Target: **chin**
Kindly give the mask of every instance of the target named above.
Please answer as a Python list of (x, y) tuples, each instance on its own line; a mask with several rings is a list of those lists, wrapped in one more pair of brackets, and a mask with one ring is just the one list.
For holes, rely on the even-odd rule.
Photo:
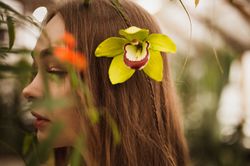
[[(68, 147), (70, 147), (74, 145), (74, 141), (72, 141), (72, 138), (65, 137), (63, 134), (61, 134), (55, 137), (51, 140), (53, 142), (52, 147), (53, 148)], [(43, 143), (43, 142), (48, 140), (49, 138), (50, 140), (50, 134), (46, 133), (48, 132), (37, 131), (37, 138), (39, 143)]]
[(38, 130), (36, 134), (37, 138), (37, 139), (41, 144), (44, 140), (45, 142), (48, 138), (48, 136), (47, 132), (43, 132)]

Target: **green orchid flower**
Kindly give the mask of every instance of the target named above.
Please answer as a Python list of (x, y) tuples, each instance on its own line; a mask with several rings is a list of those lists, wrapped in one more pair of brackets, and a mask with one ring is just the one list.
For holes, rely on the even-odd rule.
[(157, 81), (161, 81), (163, 76), (163, 62), (162, 57), (160, 52), (172, 53), (176, 53), (176, 46), (170, 38), (165, 35), (161, 34), (149, 34), (149, 30), (145, 29), (141, 29), (137, 27), (133, 26), (126, 29), (119, 30), (119, 34), (125, 38), (117, 37), (111, 37), (105, 40), (96, 48), (95, 53), (95, 57), (113, 57), (109, 70), (109, 77), (112, 84), (116, 84), (124, 82), (132, 76), (136, 70), (142, 70), (151, 78)]

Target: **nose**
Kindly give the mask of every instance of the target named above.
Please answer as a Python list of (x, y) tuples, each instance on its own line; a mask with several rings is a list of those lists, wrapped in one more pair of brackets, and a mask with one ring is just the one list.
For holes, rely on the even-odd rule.
[(22, 107), (20, 115), (21, 124), (23, 125), (24, 129), (28, 130), (29, 131), (35, 131), (34, 124), (34, 117), (31, 115), (32, 103), (33, 102), (37, 99), (41, 98), (42, 94), (42, 82), (40, 76), (37, 74), (33, 80), (23, 89), (22, 93), (23, 97), (27, 100), (23, 100)]
[(27, 100), (32, 100), (36, 99), (41, 98), (43, 94), (43, 90), (42, 81), (41, 77), (37, 74), (35, 78), (33, 79), (31, 83), (30, 83), (23, 89), (22, 94)]

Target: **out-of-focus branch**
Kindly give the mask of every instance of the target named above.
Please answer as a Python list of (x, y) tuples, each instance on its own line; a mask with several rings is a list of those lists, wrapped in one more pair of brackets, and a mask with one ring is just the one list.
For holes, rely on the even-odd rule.
[(236, 39), (232, 36), (226, 32), (220, 27), (212, 22), (212, 21), (207, 18), (199, 18), (199, 22), (200, 20), (203, 24), (212, 29), (213, 32), (215, 32), (220, 35), (225, 42), (226, 43), (231, 47), (241, 54), (246, 50), (249, 50), (250, 48), (250, 46)]
[(250, 3), (246, 1), (240, 0), (242, 1), (236, 0), (225, 0), (225, 1), (237, 10), (248, 23), (250, 23)]

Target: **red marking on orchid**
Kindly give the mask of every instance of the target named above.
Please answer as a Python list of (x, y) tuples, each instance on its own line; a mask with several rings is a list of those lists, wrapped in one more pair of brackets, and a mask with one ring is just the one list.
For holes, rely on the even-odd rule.
[(130, 57), (130, 60), (127, 54), (128, 53), (127, 49), (127, 46), (132, 45), (134, 44), (128, 43), (124, 46), (124, 63), (129, 67), (132, 69), (139, 69), (139, 70), (145, 67), (145, 66), (149, 60), (150, 57), (149, 52), (149, 44), (146, 40), (146, 53), (142, 59), (138, 60), (132, 60)]

